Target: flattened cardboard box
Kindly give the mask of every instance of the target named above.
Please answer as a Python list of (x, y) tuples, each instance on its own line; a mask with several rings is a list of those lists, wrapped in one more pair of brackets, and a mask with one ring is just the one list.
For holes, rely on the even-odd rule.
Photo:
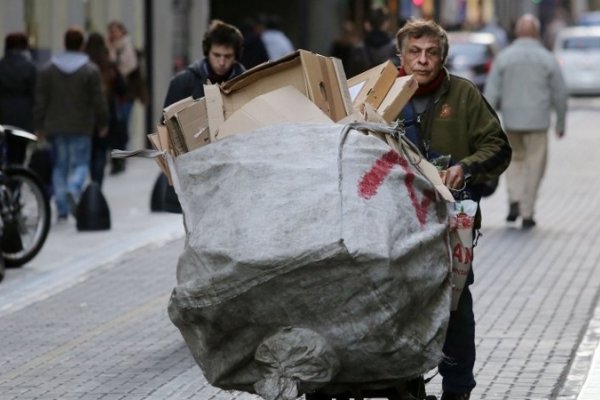
[(168, 130), (171, 143), (175, 155), (179, 155), (205, 145), (210, 142), (208, 127), (208, 117), (205, 99), (203, 98), (196, 100), (191, 97), (188, 97), (177, 102), (164, 109), (163, 113), (165, 124)]
[(216, 139), (219, 140), (227, 136), (250, 131), (264, 126), (287, 122), (292, 123), (334, 123), (326, 114), (295, 88), (291, 86), (287, 86), (259, 96), (252, 100), (236, 111), (221, 125), (216, 135)]
[(209, 137), (207, 109), (205, 99), (202, 98), (195, 101), (187, 107), (177, 113), (176, 117), (183, 134), (183, 138), (189, 152), (190, 151), (210, 143)]
[(396, 78), (394, 83), (377, 109), (378, 114), (382, 116), (385, 121), (389, 123), (394, 121), (398, 116), (400, 112), (408, 102), (418, 88), (418, 84), (411, 74), (406, 76)]
[[(340, 120), (353, 112), (345, 75), (340, 60), (323, 56), (303, 50), (299, 50), (275, 61), (262, 64), (223, 84), (220, 89), (223, 94), (220, 99), (216, 97), (216, 92), (205, 85), (205, 95), (211, 136), (229, 116), (256, 97), (274, 90), (290, 85), (294, 87), (313, 102), (328, 116), (334, 121)], [(224, 116), (220, 118), (219, 113)]]
[(373, 108), (377, 109), (393, 85), (398, 74), (396, 66), (390, 61), (385, 62), (349, 79), (348, 84), (349, 89), (354, 108), (359, 111), (362, 111), (362, 105), (366, 103), (370, 104)]

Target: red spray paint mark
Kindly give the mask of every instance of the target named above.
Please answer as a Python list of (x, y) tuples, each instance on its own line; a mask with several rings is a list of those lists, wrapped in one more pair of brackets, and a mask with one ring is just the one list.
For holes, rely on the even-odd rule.
[(378, 189), (395, 165), (400, 165), (406, 173), (404, 181), (418, 220), (422, 226), (426, 221), (427, 210), (431, 203), (435, 198), (434, 192), (430, 190), (423, 190), (424, 197), (419, 201), (417, 197), (417, 192), (414, 186), (415, 174), (412, 172), (406, 159), (402, 157), (394, 150), (390, 150), (379, 158), (368, 172), (363, 175), (358, 187), (359, 195), (367, 200), (376, 195)]
[(369, 199), (374, 196), (379, 188), (394, 166), (400, 162), (400, 157), (398, 153), (394, 151), (389, 151), (380, 157), (369, 171), (364, 175), (359, 184), (359, 192), (360, 196), (366, 199)]

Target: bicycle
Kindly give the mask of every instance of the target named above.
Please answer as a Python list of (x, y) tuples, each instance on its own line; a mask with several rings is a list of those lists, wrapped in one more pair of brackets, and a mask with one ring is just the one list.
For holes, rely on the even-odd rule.
[[(7, 150), (6, 139), (7, 135), (13, 135), (30, 140), (36, 141), (37, 137), (30, 133), (14, 127), (0, 125), (0, 252), (3, 259), (0, 268), (7, 267), (20, 267), (35, 257), (40, 251), (46, 240), (50, 228), (51, 216), (50, 199), (39, 177), (29, 168), (19, 165), (8, 165), (6, 161), (6, 154)], [(3, 277), (3, 271), (0, 271), (0, 281)]]

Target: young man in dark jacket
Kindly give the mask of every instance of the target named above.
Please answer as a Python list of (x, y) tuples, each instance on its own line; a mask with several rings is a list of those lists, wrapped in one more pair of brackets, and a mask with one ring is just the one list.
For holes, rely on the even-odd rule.
[(204, 84), (219, 84), (240, 75), (246, 69), (238, 61), (241, 57), (243, 49), (243, 37), (240, 31), (235, 27), (218, 20), (214, 20), (205, 34), (203, 40), (203, 51), (205, 58), (194, 62), (184, 70), (179, 72), (171, 79), (165, 100), (164, 108), (187, 97), (199, 98), (204, 97)]
[[(512, 151), (505, 133), (496, 114), (483, 97), (475, 85), (469, 81), (449, 74), (444, 66), (449, 46), (446, 32), (433, 21), (415, 19), (407, 22), (399, 31), (396, 38), (401, 60), (399, 75), (412, 75), (419, 85), (418, 90), (399, 116), (406, 126), (407, 137), (417, 146), (426, 158), (432, 160), (439, 156), (451, 156), (451, 161), (446, 170), (444, 184), (456, 193), (467, 192), (472, 200), (479, 201), (481, 194), (477, 185), (499, 176), (510, 163)], [(475, 324), (471, 292), (468, 287), (473, 281), (473, 273), (471, 269), (456, 311), (452, 310), (444, 348), (445, 359), (438, 367), (442, 376), (443, 400), (468, 400), (475, 385), (473, 370), (475, 359)], [(479, 228), (481, 219), (479, 211), (475, 228)]]
[(73, 213), (89, 173), (92, 135), (95, 127), (99, 127), (99, 136), (104, 137), (108, 131), (108, 106), (103, 92), (100, 71), (84, 52), (84, 32), (78, 28), (70, 28), (65, 32), (64, 41), (66, 51), (53, 56), (49, 63), (38, 73), (36, 85), (34, 113), (34, 125), (38, 136), (47, 137), (51, 145), (54, 158), (54, 163), (52, 179), (59, 220), (66, 220), (69, 212)]

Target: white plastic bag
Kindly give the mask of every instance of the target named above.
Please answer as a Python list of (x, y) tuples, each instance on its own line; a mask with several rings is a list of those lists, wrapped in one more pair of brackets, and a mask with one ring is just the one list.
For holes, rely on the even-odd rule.
[(450, 220), (450, 238), (452, 253), (452, 300), (451, 311), (457, 310), (456, 309), (467, 278), (472, 265), (473, 255), (473, 232), (475, 217), (478, 205), (474, 200), (462, 200), (448, 204)]

